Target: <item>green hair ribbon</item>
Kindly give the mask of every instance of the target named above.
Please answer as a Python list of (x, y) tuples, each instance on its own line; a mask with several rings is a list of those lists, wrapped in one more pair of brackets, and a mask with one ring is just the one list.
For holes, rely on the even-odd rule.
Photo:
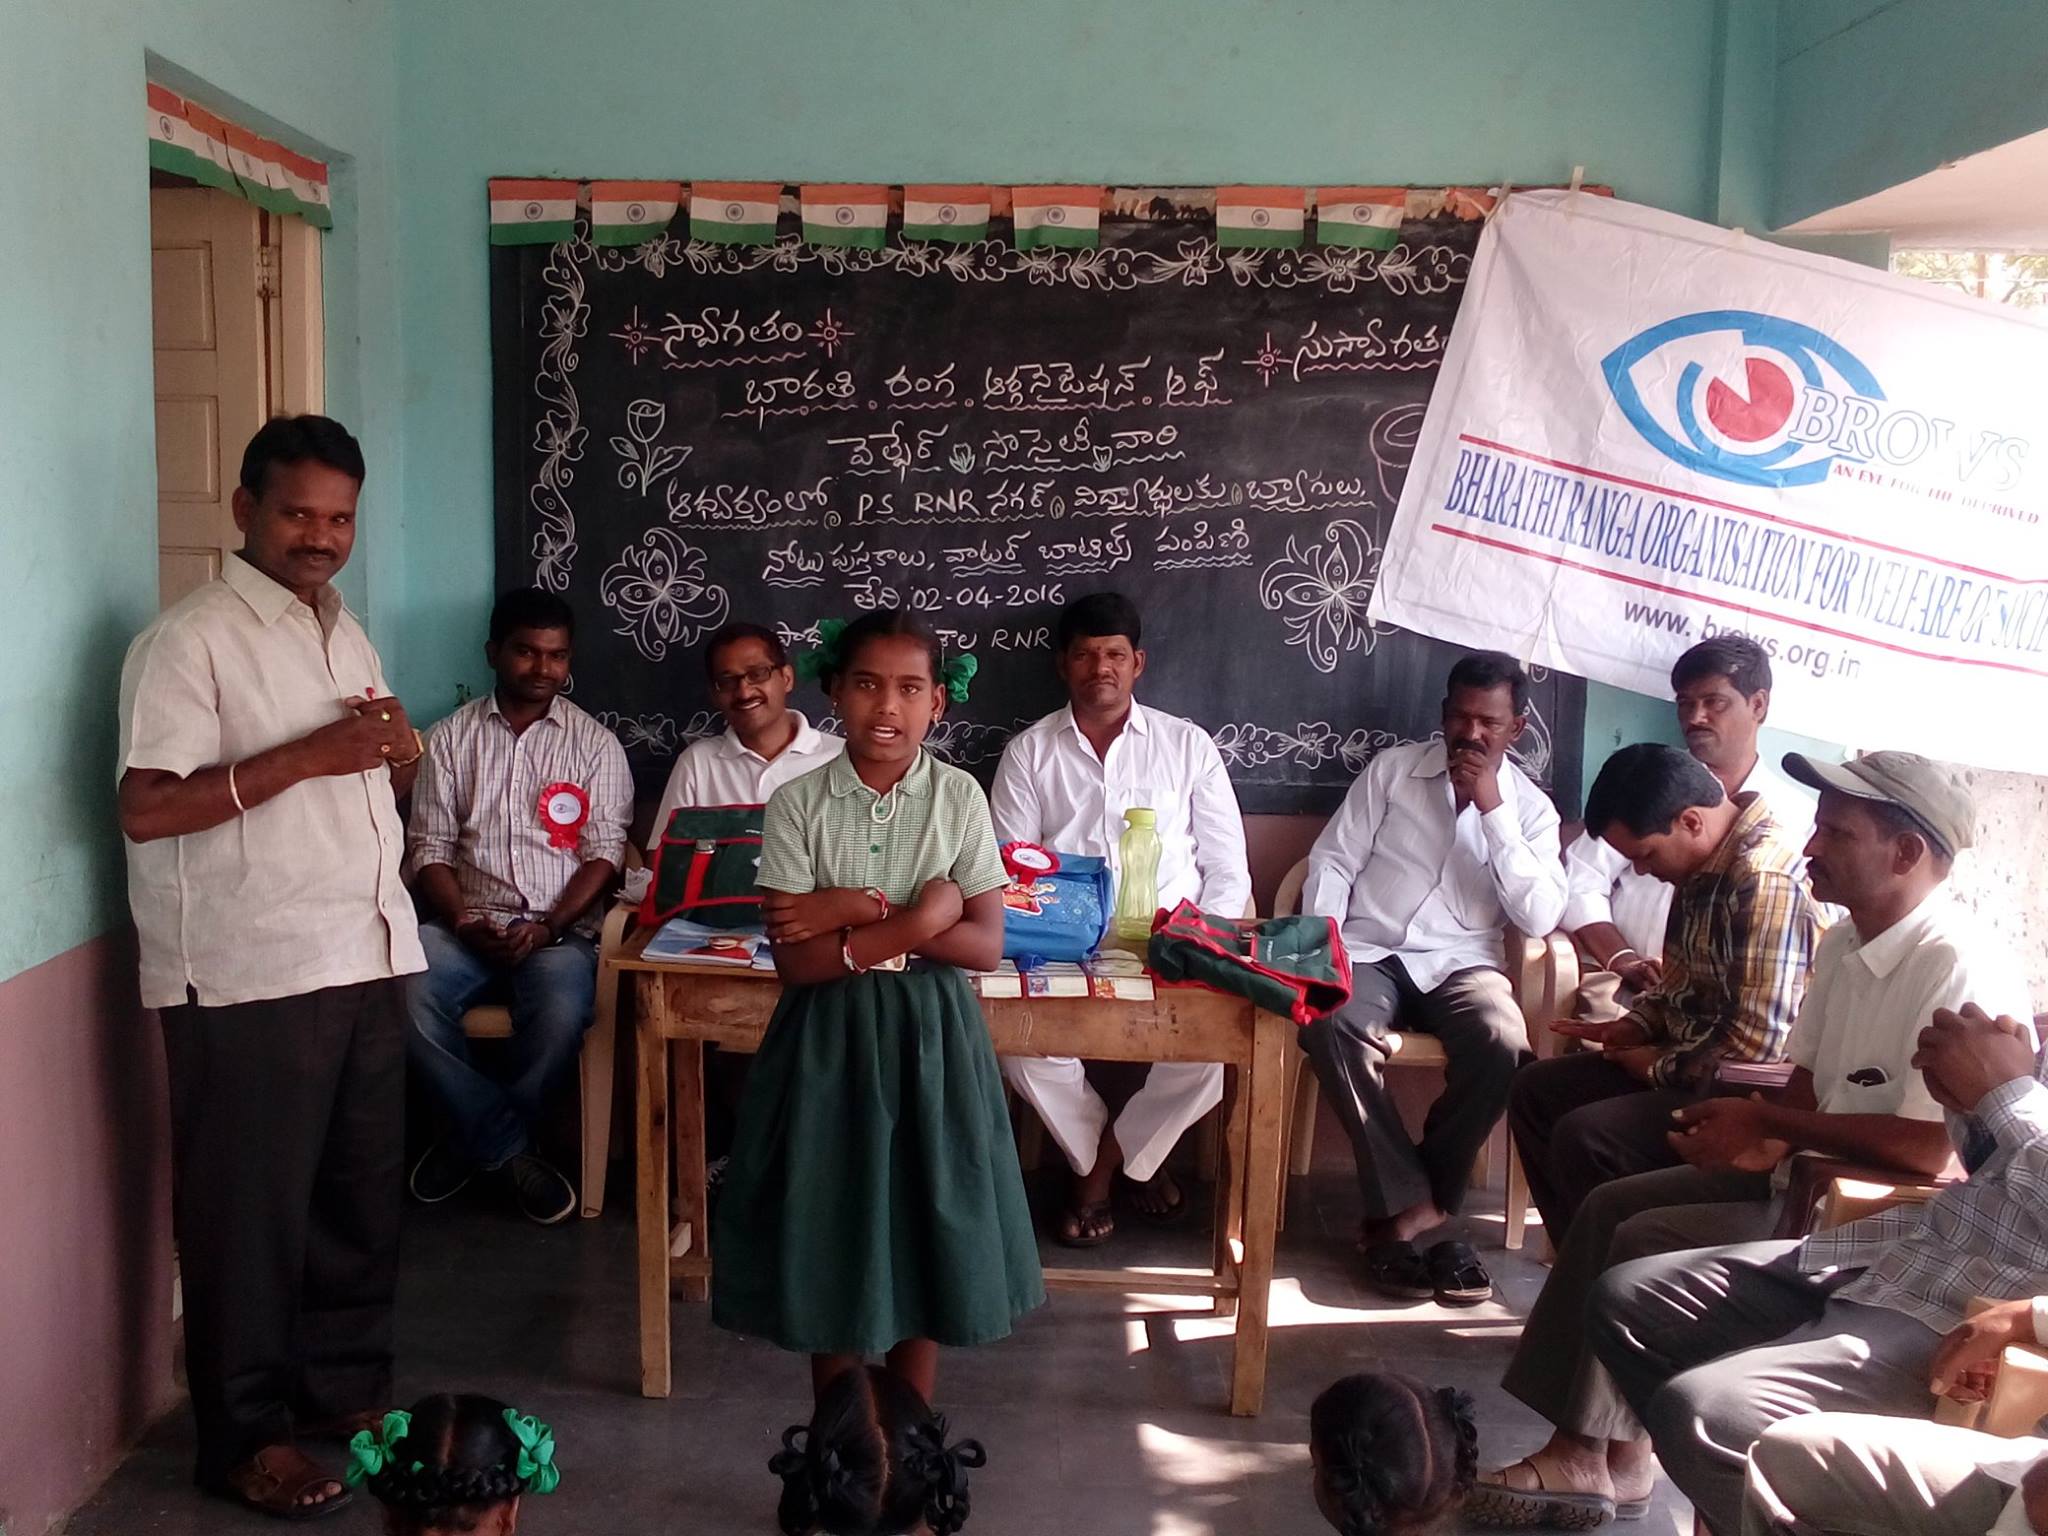
[(849, 622), (842, 619), (823, 619), (817, 624), (818, 644), (799, 653), (795, 661), (795, 672), (799, 679), (821, 683), (826, 676), (837, 668), (841, 660), (840, 652), (844, 633)]
[(522, 1415), (509, 1407), (504, 1413), (504, 1419), (522, 1446), (513, 1470), (525, 1485), (526, 1492), (545, 1495), (553, 1492), (559, 1484), (560, 1473), (554, 1462), (555, 1442), (551, 1428), (531, 1415)]
[(385, 1415), (379, 1430), (362, 1429), (349, 1442), (351, 1463), (344, 1474), (343, 1482), (353, 1489), (395, 1462), (394, 1448), (409, 1433), (411, 1414), (403, 1410), (392, 1410)]
[(949, 699), (955, 703), (965, 703), (969, 696), (969, 685), (978, 672), (978, 660), (972, 653), (962, 652), (943, 663), (941, 670), (941, 679)]

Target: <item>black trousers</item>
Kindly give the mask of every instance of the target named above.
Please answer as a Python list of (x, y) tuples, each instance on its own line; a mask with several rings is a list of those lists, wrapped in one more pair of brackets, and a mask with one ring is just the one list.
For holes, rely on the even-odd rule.
[[(1445, 1213), (1460, 1210), (1478, 1154), (1503, 1112), (1518, 1065), (1529, 1056), (1526, 1026), (1505, 973), (1485, 967), (1454, 972), (1432, 991), (1420, 991), (1398, 959), (1391, 958), (1354, 967), (1354, 995), (1341, 1010), (1301, 1030), (1298, 1036), (1326, 1096), (1351, 1139), (1367, 1219), (1385, 1218), (1430, 1199)], [(1420, 1145), (1411, 1142), (1384, 1081), (1390, 1034), (1415, 1030), (1436, 1036), (1447, 1055), (1445, 1090), (1428, 1111)]]
[(1682, 1161), (1667, 1141), (1673, 1109), (1696, 1101), (1698, 1094), (1645, 1086), (1598, 1052), (1577, 1052), (1532, 1063), (1515, 1077), (1507, 1118), (1536, 1204), (1551, 1242), (1561, 1251), (1572, 1220), (1592, 1190), (1610, 1181), (1677, 1165)]
[(392, 1319), (403, 1186), (404, 981), (387, 979), (225, 1007), (182, 1005), (163, 1010), (173, 1129), (174, 1228), (180, 1250), (187, 1370), (198, 1435), (197, 1480), (210, 1487), (259, 1448), (292, 1441), (294, 1425), (389, 1404), (393, 1361)]

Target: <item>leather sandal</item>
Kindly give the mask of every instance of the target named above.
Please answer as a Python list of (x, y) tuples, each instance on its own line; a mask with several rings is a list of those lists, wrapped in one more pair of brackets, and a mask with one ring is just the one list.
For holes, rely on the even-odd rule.
[(1494, 1293), (1491, 1278), (1471, 1244), (1456, 1240), (1445, 1240), (1433, 1245), (1423, 1259), (1433, 1286), (1433, 1297), (1439, 1304), (1447, 1306), (1472, 1306), (1491, 1300)]
[(1469, 1524), (1512, 1528), (1547, 1527), (1570, 1531), (1592, 1530), (1617, 1518), (1617, 1502), (1601, 1494), (1548, 1489), (1542, 1467), (1533, 1454), (1506, 1467), (1481, 1473), (1465, 1504), (1463, 1515)]
[[(294, 1445), (267, 1446), (228, 1473), (217, 1491), (255, 1511), (274, 1518), (296, 1521), (325, 1518), (348, 1506), (354, 1498), (338, 1476), (322, 1469)], [(305, 1495), (329, 1484), (340, 1491), (315, 1503), (300, 1503)]]
[(1366, 1276), (1369, 1284), (1384, 1295), (1403, 1300), (1419, 1301), (1433, 1299), (1437, 1293), (1429, 1268), (1413, 1243), (1405, 1241), (1377, 1241), (1365, 1249)]

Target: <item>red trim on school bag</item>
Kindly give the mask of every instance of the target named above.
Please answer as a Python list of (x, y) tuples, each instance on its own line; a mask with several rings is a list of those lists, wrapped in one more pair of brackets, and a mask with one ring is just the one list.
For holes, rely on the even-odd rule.
[(679, 914), (712, 927), (748, 927), (760, 925), (762, 899), (757, 882), (765, 807), (760, 805), (677, 807), (655, 846), (651, 878), (639, 914), (639, 923), (654, 927)]
[(1302, 915), (1270, 919), (1243, 926), (1226, 926), (1204, 914), (1189, 901), (1183, 901), (1171, 911), (1157, 914), (1148, 955), (1151, 968), (1164, 979), (1194, 982), (1242, 996), (1303, 1026), (1335, 1011), (1350, 999), (1353, 983), (1350, 964), (1335, 919)]

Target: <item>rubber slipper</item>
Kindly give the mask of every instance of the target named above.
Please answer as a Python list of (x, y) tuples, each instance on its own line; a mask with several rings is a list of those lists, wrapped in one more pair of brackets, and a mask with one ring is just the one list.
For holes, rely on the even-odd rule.
[(1121, 1175), (1121, 1182), (1127, 1186), (1127, 1196), (1133, 1191), (1142, 1190), (1158, 1192), (1162, 1185), (1172, 1188), (1175, 1197), (1164, 1211), (1151, 1211), (1131, 1200), (1131, 1214), (1137, 1219), (1151, 1226), (1163, 1228), (1177, 1226), (1187, 1218), (1190, 1208), (1184, 1189), (1162, 1169), (1146, 1181), (1137, 1181)]
[(1433, 1245), (1424, 1257), (1426, 1271), (1433, 1284), (1433, 1297), (1438, 1303), (1449, 1306), (1472, 1306), (1491, 1300), (1494, 1294), (1491, 1278), (1471, 1244), (1456, 1240), (1446, 1240)]
[(298, 1502), (309, 1491), (327, 1484), (341, 1485), (341, 1478), (322, 1470), (293, 1445), (277, 1445), (264, 1448), (230, 1472), (215, 1491), (255, 1511), (280, 1520), (301, 1521), (328, 1517), (351, 1505), (354, 1494), (343, 1486), (338, 1494), (311, 1505)]
[(1404, 1300), (1430, 1300), (1437, 1294), (1435, 1283), (1421, 1253), (1409, 1241), (1383, 1241), (1370, 1245), (1365, 1252), (1366, 1275), (1369, 1283), (1384, 1295)]
[[(1110, 1201), (1083, 1204), (1070, 1208), (1055, 1235), (1060, 1245), (1073, 1249), (1087, 1249), (1101, 1246), (1114, 1236), (1115, 1226)], [(1090, 1231), (1097, 1223), (1102, 1224), (1099, 1231)]]
[[(1463, 1516), (1471, 1524), (1508, 1528), (1543, 1527), (1571, 1531), (1595, 1529), (1618, 1517), (1615, 1501), (1600, 1494), (1549, 1490), (1545, 1487), (1542, 1469), (1531, 1457), (1525, 1457), (1505, 1468), (1481, 1474), (1464, 1504)], [(1533, 1487), (1515, 1487), (1507, 1480), (1519, 1469), (1525, 1469)]]

